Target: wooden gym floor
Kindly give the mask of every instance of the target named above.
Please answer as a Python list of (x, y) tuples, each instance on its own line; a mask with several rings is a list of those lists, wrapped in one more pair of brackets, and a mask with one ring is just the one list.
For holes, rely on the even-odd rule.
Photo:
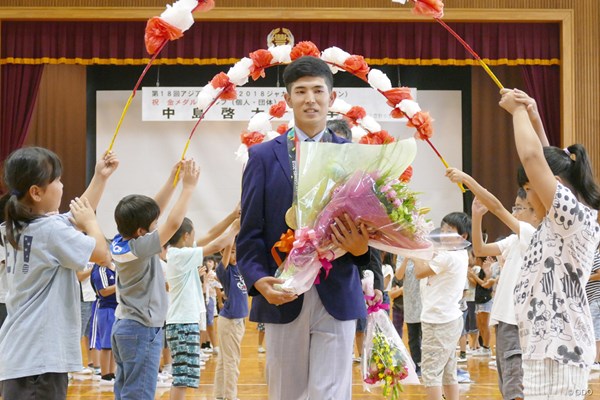
[[(238, 396), (240, 400), (267, 400), (267, 390), (264, 373), (265, 363), (265, 355), (257, 353), (257, 332), (255, 323), (248, 322), (242, 345), (242, 360), (240, 368), (240, 378), (238, 384)], [(474, 357), (468, 356), (468, 363), (458, 364), (469, 371), (472, 383), (460, 384), (461, 399), (502, 399), (497, 384), (497, 371), (488, 367), (488, 363), (492, 359), (484, 357)], [(76, 400), (104, 400), (113, 398), (112, 391), (100, 387), (96, 381), (71, 379), (67, 399)], [(206, 369), (201, 371), (200, 387), (194, 390), (188, 389), (186, 399), (195, 400), (212, 400), (212, 385), (216, 363), (214, 355), (206, 364)], [(353, 371), (353, 399), (363, 400), (370, 399), (382, 399), (381, 392), (378, 388), (372, 393), (364, 392), (361, 383), (359, 364), (354, 364)], [(401, 395), (401, 399), (425, 399), (425, 391), (423, 386), (405, 386), (405, 392)], [(591, 392), (589, 399), (596, 398), (600, 395), (600, 372), (592, 372), (589, 388)], [(156, 399), (169, 399), (169, 388), (157, 388)], [(404, 336), (406, 341), (406, 331)]]

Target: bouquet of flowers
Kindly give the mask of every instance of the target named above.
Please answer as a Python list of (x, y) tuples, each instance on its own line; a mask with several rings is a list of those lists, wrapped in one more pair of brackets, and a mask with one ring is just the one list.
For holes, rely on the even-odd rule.
[[(383, 395), (395, 400), (399, 398), (399, 393), (403, 391), (403, 384), (418, 384), (419, 380), (415, 370), (415, 366), (396, 330), (390, 320), (387, 310), (390, 306), (379, 303), (368, 308), (367, 329), (363, 346), (361, 366), (364, 387), (368, 392), (371, 387), (383, 386)], [(373, 292), (373, 274), (362, 281), (365, 289), (365, 298), (373, 298), (367, 294)]]
[(412, 138), (377, 146), (357, 144), (301, 143), (299, 149), (298, 165), (296, 173), (297, 193), (294, 209), (296, 227), (293, 247), (280, 268), (279, 277), (285, 280), (280, 289), (302, 294), (318, 281), (319, 271), (324, 268), (326, 277), (332, 266), (330, 262), (346, 253), (333, 244), (331, 226), (336, 218), (347, 214), (353, 221), (361, 221), (368, 229), (370, 246), (406, 256), (429, 259), (432, 255), (432, 246), (427, 236), (433, 227), (425, 218), (414, 193), (399, 178), (416, 156), (416, 142)]

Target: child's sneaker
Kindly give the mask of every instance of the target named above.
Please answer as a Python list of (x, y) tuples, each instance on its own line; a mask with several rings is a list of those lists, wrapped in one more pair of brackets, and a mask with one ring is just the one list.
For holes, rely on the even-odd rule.
[(495, 360), (488, 362), (488, 367), (491, 369), (497, 370), (497, 364)]
[(114, 387), (114, 385), (115, 379), (105, 379), (101, 378), (99, 382), (99, 386), (110, 387)]
[(467, 362), (467, 358), (466, 353), (461, 353), (457, 358), (457, 362), (461, 363), (466, 362)]
[(491, 349), (482, 347), (476, 351), (472, 354), (473, 356), (482, 357), (490, 357), (491, 355)]
[(170, 388), (172, 383), (165, 379), (159, 374), (157, 377), (157, 388)]
[(591, 370), (594, 371), (600, 371), (600, 362), (595, 362), (595, 363), (591, 365)]

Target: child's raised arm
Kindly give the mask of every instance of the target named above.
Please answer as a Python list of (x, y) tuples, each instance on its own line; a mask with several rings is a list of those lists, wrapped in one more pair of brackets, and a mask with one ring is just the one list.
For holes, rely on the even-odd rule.
[(74, 225), (85, 233), (90, 237), (94, 238), (96, 242), (94, 249), (90, 257), (90, 261), (103, 266), (106, 263), (111, 261), (111, 257), (105, 237), (98, 224), (94, 210), (87, 199), (82, 199), (76, 198), (70, 202), (70, 209), (72, 216), (72, 221)]
[(525, 105), (527, 109), (528, 115), (534, 129), (543, 147), (549, 146), (549, 142), (540, 116), (536, 101), (525, 92), (518, 89), (514, 89), (515, 96), (515, 100), (520, 103)]
[(501, 90), (502, 97), (499, 104), (503, 108), (512, 115), (513, 119), (514, 133), (516, 148), (530, 183), (546, 210), (551, 208), (558, 183), (545, 158), (542, 145), (532, 125), (525, 105), (517, 101), (515, 91), (508, 89)]
[[(180, 166), (182, 170), (186, 160), (179, 160), (172, 169), (168, 178), (161, 188), (154, 197), (154, 199), (158, 205), (162, 214), (164, 212), (174, 192), (178, 182), (175, 182), (175, 177)], [(181, 180), (181, 176), (178, 178)]]
[[(187, 212), (190, 201), (194, 190), (198, 183), (200, 171), (193, 160), (185, 160), (183, 164), (182, 173), (182, 189), (178, 199), (169, 214), (165, 223), (157, 227), (161, 245), (165, 245), (168, 241), (179, 228)], [(172, 186), (172, 180), (168, 183)]]
[(494, 243), (486, 244), (483, 239), (482, 228), (482, 218), (488, 210), (476, 197), (473, 202), (472, 207), (472, 235), (473, 253), (478, 257), (501, 255), (501, 251), (498, 245)]
[[(473, 178), (469, 175), (455, 168), (448, 168), (446, 171), (446, 176), (454, 183), (462, 183), (468, 187), (482, 204), (484, 206), (496, 216), (508, 227), (515, 233), (519, 234), (519, 220), (511, 214), (493, 194), (483, 187)], [(498, 255), (496, 254), (484, 254), (487, 255)]]
[(104, 154), (102, 158), (96, 163), (94, 176), (92, 178), (85, 192), (81, 196), (82, 199), (87, 199), (91, 207), (95, 210), (98, 205), (105, 188), (108, 179), (117, 168), (119, 164), (119, 161), (115, 154), (111, 151)]
[[(196, 245), (199, 247), (205, 246), (212, 241), (213, 241), (223, 233), (240, 215), (240, 205), (238, 204), (235, 209), (222, 220), (219, 222), (208, 231), (207, 234), (201, 237), (196, 240)], [(205, 250), (205, 254), (208, 254)]]
[[(223, 249), (231, 248), (236, 236), (239, 232), (240, 227), (239, 223), (239, 219), (236, 219), (229, 230), (224, 234), (219, 237), (215, 240), (207, 244), (203, 248), (203, 252), (204, 256), (213, 254)], [(225, 255), (223, 255), (223, 259), (225, 259)]]

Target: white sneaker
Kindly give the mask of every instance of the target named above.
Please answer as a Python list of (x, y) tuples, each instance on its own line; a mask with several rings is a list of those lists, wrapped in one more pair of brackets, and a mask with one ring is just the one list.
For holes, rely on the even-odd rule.
[(210, 355), (205, 353), (201, 352), (200, 356), (200, 360), (205, 361), (209, 360), (211, 357)]
[(258, 348), (258, 353), (262, 353), (261, 354), (266, 352), (265, 348), (261, 346), (259, 347)]
[(595, 363), (591, 365), (591, 370), (594, 371), (600, 371), (600, 362), (595, 362)]
[(467, 362), (467, 357), (465, 356), (461, 357), (460, 355), (458, 356), (457, 357), (457, 362), (461, 363), (466, 362)]
[(75, 371), (74, 373), (84, 375), (90, 375), (94, 374), (94, 369), (89, 367), (86, 367), (79, 371)]
[(160, 375), (158, 376), (157, 377), (157, 388), (170, 388), (171, 386), (171, 382), (168, 382), (170, 381), (163, 379)]
[(497, 365), (496, 361), (491, 361), (488, 363), (488, 367), (491, 369), (497, 370)]
[(93, 374), (92, 376), (92, 380), (96, 381), (100, 381), (101, 380), (101, 376), (100, 372)]
[(172, 374), (163, 369), (163, 371), (159, 373), (159, 376), (164, 380), (168, 380), (173, 378)]
[(491, 351), (488, 347), (488, 349), (486, 349), (482, 347), (476, 351), (472, 354), (473, 356), (482, 357), (490, 357), (491, 355)]
[(115, 380), (113, 379), (108, 380), (104, 379), (100, 379), (99, 384), (99, 386), (111, 387), (115, 386), (114, 385)]
[(213, 353), (213, 349), (212, 347), (208, 347), (201, 350), (205, 353), (209, 353), (207, 354)]

